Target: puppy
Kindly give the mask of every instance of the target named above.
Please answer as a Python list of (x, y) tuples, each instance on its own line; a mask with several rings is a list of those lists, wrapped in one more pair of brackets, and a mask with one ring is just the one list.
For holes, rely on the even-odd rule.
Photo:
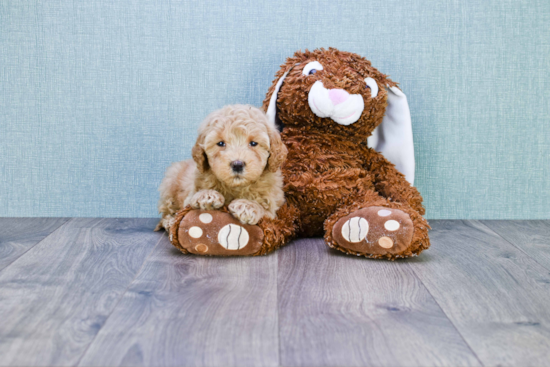
[(175, 214), (188, 205), (195, 209), (212, 210), (227, 205), (230, 213), (244, 224), (255, 224), (263, 217), (274, 218), (277, 211), (284, 202), (283, 183), (280, 167), (286, 157), (287, 151), (275, 127), (270, 124), (264, 112), (257, 108), (246, 105), (229, 105), (208, 115), (199, 127), (199, 135), (192, 151), (193, 159), (174, 163), (168, 168), (159, 188), (160, 196), (158, 207), (162, 217), (155, 230), (165, 229), (169, 230)]

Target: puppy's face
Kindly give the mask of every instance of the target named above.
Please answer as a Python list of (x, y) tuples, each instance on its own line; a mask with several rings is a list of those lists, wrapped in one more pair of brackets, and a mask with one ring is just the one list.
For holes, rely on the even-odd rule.
[(266, 172), (276, 172), (280, 167), (286, 156), (287, 151), (277, 130), (270, 125), (265, 114), (259, 109), (251, 106), (243, 105), (231, 105), (214, 112), (208, 116), (199, 128), (199, 137), (193, 149), (193, 157), (200, 172), (211, 171), (219, 181), (230, 187), (239, 187), (248, 185), (255, 182)]
[(266, 127), (262, 125), (251, 123), (244, 123), (241, 121), (228, 121), (206, 135), (204, 147), (210, 167), (212, 171), (219, 181), (230, 187), (243, 186), (257, 181), (264, 171), (266, 167), (269, 156), (270, 146), (269, 138)]
[[(285, 126), (298, 127), (307, 131), (318, 131), (350, 137), (355, 137), (362, 140), (369, 136), (383, 118), (387, 102), (387, 94), (385, 87), (397, 85), (373, 67), (369, 61), (356, 54), (332, 49), (298, 52), (283, 65), (274, 82), (275, 85), (284, 72), (289, 71), (277, 97), (277, 110), (278, 116)], [(264, 103), (264, 109), (266, 109), (274, 87), (272, 87)]]

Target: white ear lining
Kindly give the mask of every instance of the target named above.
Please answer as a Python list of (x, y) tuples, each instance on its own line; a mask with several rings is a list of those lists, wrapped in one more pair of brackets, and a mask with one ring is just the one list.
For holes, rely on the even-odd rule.
[(278, 81), (276, 85), (270, 100), (266, 113), (268, 120), (272, 125), (272, 126), (276, 128), (276, 106), (278, 94), (284, 80), (288, 74), (293, 68), (293, 67), (298, 65), (300, 64), (296, 64), (284, 73), (283, 75)]
[(368, 146), (383, 154), (385, 158), (395, 165), (398, 171), (405, 175), (406, 179), (413, 185), (415, 176), (415, 164), (411, 117), (406, 95), (396, 87), (392, 87), (388, 89), (388, 95), (387, 99), (388, 103), (382, 123), (374, 130), (372, 135), (367, 140)]
[(365, 82), (370, 89), (371, 91), (371, 98), (375, 98), (378, 94), (379, 90), (379, 88), (376, 82), (373, 78), (369, 77), (367, 77), (366, 79), (365, 77)]

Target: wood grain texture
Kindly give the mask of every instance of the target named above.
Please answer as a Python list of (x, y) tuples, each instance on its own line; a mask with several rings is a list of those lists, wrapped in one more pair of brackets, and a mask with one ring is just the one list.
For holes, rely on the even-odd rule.
[(72, 219), (0, 273), (0, 313), (1, 317), (0, 338), (0, 365), (28, 366), (33, 365), (73, 365), (77, 363), (117, 303), (161, 235), (152, 231), (158, 220), (146, 219)]
[(432, 230), (430, 234), (432, 246), (425, 254), (409, 262), (413, 269), (480, 359), (485, 365), (518, 366), (531, 366), (548, 365), (550, 358), (550, 272), (478, 221), (431, 221)]
[(70, 219), (66, 218), (0, 218), (0, 271), (10, 264)]
[(279, 274), (278, 279), (281, 364), (292, 366), (465, 366), (481, 365), (475, 356), (406, 262), (402, 261), (391, 262), (347, 256), (331, 250), (319, 239), (302, 239), (279, 251)]
[(208, 258), (182, 254), (170, 245), (166, 237), (152, 231), (156, 219), (5, 219), (0, 219), (0, 366), (38, 365), (219, 366), (242, 365), (375, 366), (497, 365), (508, 366), (547, 365), (550, 358), (550, 320), (549, 221), (432, 221), (432, 247), (418, 258), (393, 262), (351, 257), (329, 250), (320, 239), (299, 240), (270, 256), (255, 258)]
[(278, 366), (277, 303), (277, 256), (226, 258), (203, 257), (182, 254), (164, 237), (156, 248), (80, 363), (85, 366), (109, 365), (116, 366)]
[(514, 245), (547, 269), (550, 270), (550, 221), (546, 220), (516, 221), (490, 220), (485, 220), (481, 222), (506, 240)]

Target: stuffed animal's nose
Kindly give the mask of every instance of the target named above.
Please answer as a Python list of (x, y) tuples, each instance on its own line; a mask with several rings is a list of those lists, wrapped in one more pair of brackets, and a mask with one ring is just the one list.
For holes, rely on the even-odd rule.
[(243, 171), (245, 164), (243, 161), (237, 160), (236, 161), (232, 161), (230, 164), (231, 167), (234, 172), (239, 173)]
[(349, 98), (349, 93), (342, 89), (330, 89), (329, 92), (329, 97), (334, 105), (337, 105), (344, 102), (345, 101)]

